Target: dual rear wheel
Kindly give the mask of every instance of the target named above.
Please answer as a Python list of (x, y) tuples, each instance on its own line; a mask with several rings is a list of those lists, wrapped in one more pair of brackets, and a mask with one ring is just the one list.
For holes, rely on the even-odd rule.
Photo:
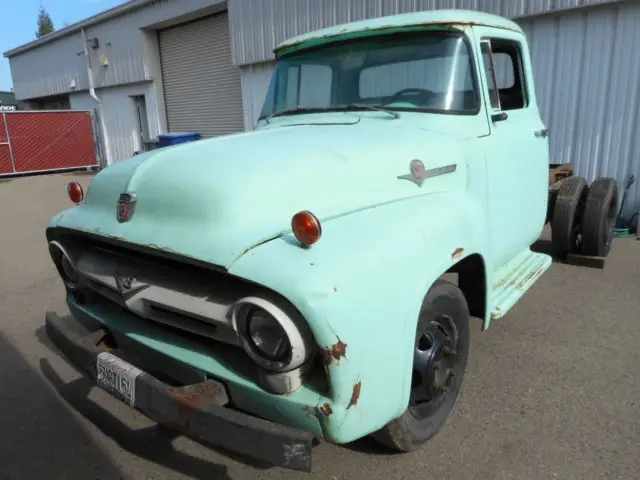
[(584, 177), (572, 176), (563, 181), (556, 195), (551, 216), (552, 240), (555, 252), (560, 258), (572, 253), (577, 253), (591, 256), (604, 257), (609, 254), (615, 234), (616, 219), (618, 211), (618, 193), (616, 181), (610, 178), (598, 178), (589, 187)]

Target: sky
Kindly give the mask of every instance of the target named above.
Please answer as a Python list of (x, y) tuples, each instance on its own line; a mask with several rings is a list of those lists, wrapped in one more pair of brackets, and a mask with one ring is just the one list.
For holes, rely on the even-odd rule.
[(42, 6), (47, 10), (52, 19), (55, 28), (60, 29), (67, 23), (71, 24), (96, 14), (125, 2), (124, 0), (0, 0), (0, 56), (0, 90), (6, 91), (12, 89), (12, 83), (9, 62), (2, 54), (6, 51), (34, 40), (37, 27), (38, 10)]

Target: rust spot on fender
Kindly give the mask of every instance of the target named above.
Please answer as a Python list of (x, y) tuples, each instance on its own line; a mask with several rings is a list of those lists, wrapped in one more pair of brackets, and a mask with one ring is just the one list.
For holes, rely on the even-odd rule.
[(464, 249), (462, 248), (456, 248), (451, 255), (452, 260), (453, 259), (459, 259), (464, 252)]
[(323, 359), (324, 364), (328, 366), (335, 360), (337, 363), (342, 357), (346, 357), (347, 344), (338, 339), (337, 343), (329, 347), (321, 349), (321, 352)]
[(360, 396), (361, 390), (361, 386), (362, 382), (359, 382), (354, 385), (351, 398), (349, 404), (347, 408), (348, 409), (354, 406), (356, 406)]
[(333, 414), (333, 411), (331, 407), (328, 403), (324, 403), (319, 409), (324, 415), (328, 417), (329, 416)]

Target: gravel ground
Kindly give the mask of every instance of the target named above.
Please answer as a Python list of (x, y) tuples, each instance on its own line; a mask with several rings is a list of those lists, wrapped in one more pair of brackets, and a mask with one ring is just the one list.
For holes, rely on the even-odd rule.
[(43, 229), (53, 214), (69, 205), (64, 186), (72, 179), (88, 184), (87, 175), (55, 175), (0, 181), (0, 377), (4, 392), (0, 397), (0, 479), (159, 479), (180, 478), (209, 479), (413, 479), (639, 479), (640, 471), (640, 242), (631, 239), (617, 240), (604, 271), (555, 263), (519, 304), (485, 333), (474, 323), (470, 363), (459, 402), (448, 422), (435, 439), (420, 451), (402, 456), (388, 455), (368, 439), (342, 448), (323, 443), (314, 449), (314, 472), (310, 475), (247, 465), (160, 427), (99, 390), (91, 387), (52, 349), (43, 332), (44, 312), (51, 309), (64, 313), (63, 288), (48, 258)]

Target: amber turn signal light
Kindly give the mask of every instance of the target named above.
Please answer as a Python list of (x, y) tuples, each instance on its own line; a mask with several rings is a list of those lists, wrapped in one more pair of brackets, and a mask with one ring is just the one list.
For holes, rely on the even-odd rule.
[(294, 215), (292, 219), (292, 230), (297, 240), (304, 246), (308, 247), (317, 242), (321, 236), (322, 230), (320, 222), (316, 216), (311, 211), (301, 211)]
[(70, 182), (67, 187), (68, 195), (71, 201), (77, 204), (83, 203), (84, 196), (84, 192), (82, 187), (79, 183), (75, 182)]

